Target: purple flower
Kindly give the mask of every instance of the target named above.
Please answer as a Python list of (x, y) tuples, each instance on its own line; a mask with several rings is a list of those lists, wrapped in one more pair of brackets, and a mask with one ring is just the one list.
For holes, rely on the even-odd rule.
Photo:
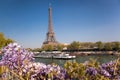
[[(11, 44), (7, 44), (9, 45), (5, 47), (2, 49), (2, 51), (4, 54), (2, 57), (1, 63), (2, 61), (3, 65), (5, 65), (9, 66), (10, 70), (12, 67), (12, 69), (20, 67), (22, 68), (23, 66), (21, 65), (24, 65), (28, 62), (30, 62), (34, 60), (33, 57), (33, 53), (31, 52), (29, 52), (21, 47), (19, 44), (15, 43), (9, 43)], [(23, 62), (28, 61), (25, 63)]]
[(86, 74), (93, 75), (94, 76), (98, 73), (96, 69), (92, 67), (88, 67), (86, 70)]
[(101, 74), (106, 77), (111, 77), (111, 74), (107, 71), (106, 70), (101, 68), (100, 70), (100, 74)]

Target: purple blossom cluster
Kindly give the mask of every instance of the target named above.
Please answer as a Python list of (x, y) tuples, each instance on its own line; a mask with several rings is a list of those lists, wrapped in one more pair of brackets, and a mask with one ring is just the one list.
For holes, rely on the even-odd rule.
[(20, 46), (19, 44), (15, 43), (10, 43), (10, 44), (2, 49), (2, 51), (4, 54), (2, 57), (2, 59), (0, 63), (0, 64), (5, 65), (6, 65), (10, 68), (8, 69), (14, 69), (23, 68), (25, 64), (26, 65), (28, 62), (32, 62), (34, 60), (33, 55), (33, 53), (31, 52), (29, 52)]
[[(27, 79), (32, 80), (40, 80), (47, 79), (62, 80), (60, 79), (64, 80), (65, 78), (66, 72), (63, 68), (59, 66), (54, 64), (48, 65), (42, 64), (44, 63), (34, 62), (33, 53), (26, 50), (19, 45), (20, 44), (14, 43), (10, 43), (10, 44), (2, 49), (2, 52), (5, 54), (2, 56), (2, 60), (0, 62), (0, 66), (7, 66), (8, 69), (14, 71), (16, 75), (18, 75), (25, 79), (26, 79), (26, 75), (27, 77)], [(8, 73), (4, 73), (2, 76), (6, 74)]]
[(104, 76), (109, 78), (110, 79), (120, 80), (120, 74), (118, 72), (120, 71), (119, 66), (120, 68), (120, 65), (115, 65), (118, 64), (117, 61), (109, 61), (111, 62), (104, 63), (99, 66), (99, 73)]
[(103, 77), (107, 78), (111, 80), (115, 79), (116, 80), (120, 80), (120, 76), (119, 71), (120, 73), (120, 67), (119, 69), (120, 65), (115, 65), (119, 63), (116, 63), (116, 61), (109, 61), (111, 62), (104, 63), (100, 65), (98, 65), (100, 66), (96, 68), (94, 67), (87, 67), (85, 72), (86, 72), (87, 75), (91, 76), (95, 76), (96, 78), (96, 75), (105, 76)]
[(86, 70), (86, 73), (90, 75), (96, 76), (97, 72), (98, 73), (96, 69), (92, 67), (88, 67)]
[[(36, 79), (41, 80), (45, 79), (56, 80), (64, 80), (66, 77), (66, 71), (64, 69), (57, 65), (51, 65), (53, 64), (49, 65), (46, 65), (42, 63), (33, 63), (33, 64), (32, 68), (29, 68), (34, 70), (29, 70), (32, 71), (33, 71), (30, 78), (32, 80)], [(36, 67), (36, 65), (37, 65), (37, 66)], [(28, 67), (29, 67), (29, 66), (28, 65)], [(34, 69), (33, 68), (34, 66)], [(28, 68), (27, 67), (27, 69), (28, 69)]]
[(107, 77), (111, 77), (111, 76), (115, 74), (113, 74), (114, 72), (115, 61), (109, 61), (111, 62), (101, 64), (100, 67), (100, 73)]

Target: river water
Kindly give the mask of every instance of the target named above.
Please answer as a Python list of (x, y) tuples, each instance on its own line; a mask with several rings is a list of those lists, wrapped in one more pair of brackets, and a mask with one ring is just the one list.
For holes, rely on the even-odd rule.
[[(39, 58), (35, 58), (35, 62), (40, 62), (46, 64), (56, 63), (57, 64), (61, 66), (63, 66), (64, 65), (66, 61), (71, 61), (71, 62), (75, 61), (79, 63), (82, 63), (89, 60), (90, 58), (95, 59), (97, 59), (98, 62), (103, 63), (108, 62), (112, 60), (114, 60), (118, 58), (118, 56), (113, 55), (111, 55), (107, 54), (109, 55), (105, 54), (107, 55), (103, 54), (99, 55), (95, 54), (97, 55), (93, 55), (81, 56), (77, 56), (75, 59), (69, 60), (55, 59), (53, 59), (49, 58), (51, 59)], [(1, 58), (3, 56), (0, 56), (0, 60)]]
[(79, 63), (82, 63), (89, 60), (90, 58), (95, 59), (97, 59), (98, 62), (103, 63), (108, 62), (112, 60), (114, 60), (118, 58), (118, 56), (113, 55), (109, 55), (105, 54), (107, 55), (103, 54), (105, 55), (102, 54), (100, 55), (93, 55), (81, 56), (77, 56), (76, 59), (69, 60), (55, 59), (49, 59), (39, 58), (35, 58), (36, 63), (37, 62), (41, 62), (47, 64), (55, 63), (61, 66), (63, 66), (66, 61), (71, 61), (71, 62), (75, 61)]

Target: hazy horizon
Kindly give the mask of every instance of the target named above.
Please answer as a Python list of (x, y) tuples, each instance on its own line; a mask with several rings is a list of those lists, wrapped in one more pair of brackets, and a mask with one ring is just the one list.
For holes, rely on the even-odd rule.
[(52, 19), (53, 29), (55, 33), (55, 36), (58, 42), (65, 43), (71, 43), (72, 41), (89, 42), (104, 41), (102, 42), (120, 41), (120, 35), (119, 37), (120, 31), (120, 1), (118, 0), (0, 0), (0, 32), (4, 33), (4, 35), (8, 38), (10, 38), (16, 41), (24, 47), (27, 48), (34, 48), (41, 47), (42, 44), (46, 38), (46, 34), (48, 30), (48, 13), (49, 3), (53, 4), (52, 5)]

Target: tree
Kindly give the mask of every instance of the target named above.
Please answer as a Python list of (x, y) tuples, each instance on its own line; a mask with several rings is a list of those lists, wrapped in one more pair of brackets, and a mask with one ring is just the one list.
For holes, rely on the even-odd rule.
[(79, 50), (80, 48), (80, 42), (73, 41), (70, 45), (69, 44), (67, 49), (70, 50)]
[(97, 41), (99, 42), (96, 42), (96, 46), (99, 50), (103, 49), (104, 46), (102, 42), (101, 41)]
[(6, 41), (5, 46), (9, 44), (10, 43), (15, 42), (13, 40), (8, 38), (7, 40), (6, 38)]
[(8, 39), (4, 37), (4, 34), (0, 32), (0, 49), (5, 46), (12, 42), (13, 42), (13, 40), (8, 38)]
[(59, 44), (57, 46), (57, 50), (60, 51), (62, 51), (64, 46), (65, 45)]
[(120, 42), (113, 42), (113, 49), (116, 50), (120, 50)]
[(104, 46), (105, 50), (112, 50), (112, 44), (110, 42), (107, 42), (107, 44), (106, 42)]
[(5, 41), (6, 41), (3, 33), (0, 33), (0, 47), (1, 49), (4, 45), (5, 47)]
[(83, 47), (84, 49), (89, 48), (94, 48), (94, 43), (90, 42), (83, 42), (80, 44), (82, 49)]
[(34, 48), (36, 49), (31, 49), (31, 51), (36, 52), (41, 52), (41, 48)]
[(54, 50), (54, 46), (49, 44), (50, 45), (46, 45), (42, 46), (42, 50), (46, 51), (50, 51)]

